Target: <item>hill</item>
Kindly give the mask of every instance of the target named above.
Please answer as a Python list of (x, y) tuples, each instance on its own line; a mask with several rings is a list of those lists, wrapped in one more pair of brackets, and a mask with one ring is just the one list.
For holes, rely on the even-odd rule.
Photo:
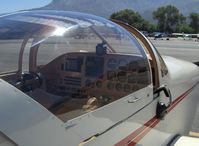
[(133, 9), (134, 11), (138, 11), (145, 19), (152, 20), (152, 12), (156, 9), (161, 6), (169, 5), (170, 4), (175, 6), (179, 9), (182, 14), (187, 15), (191, 12), (195, 12), (199, 13), (199, 0), (53, 0), (50, 4), (44, 7), (40, 8), (41, 9), (52, 9), (61, 10), (76, 11), (89, 13), (108, 18), (114, 12), (116, 12), (123, 9)]

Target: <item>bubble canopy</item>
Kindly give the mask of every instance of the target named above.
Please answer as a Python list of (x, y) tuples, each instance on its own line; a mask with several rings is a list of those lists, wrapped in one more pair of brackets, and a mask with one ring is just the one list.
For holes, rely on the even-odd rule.
[[(102, 42), (108, 46), (108, 50), (111, 52), (133, 53), (135, 52), (140, 54), (144, 57), (146, 57), (144, 52), (142, 48), (134, 37), (125, 30), (119, 26), (107, 20), (97, 16), (79, 13), (75, 12), (51, 11), (33, 11), (29, 12), (21, 12), (14, 14), (8, 15), (0, 18), (1, 19), (0, 26), (0, 39), (16, 39), (25, 38), (28, 36), (34, 38), (34, 43), (30, 46), (33, 46), (44, 41), (50, 37), (57, 36), (64, 36), (70, 38), (74, 37), (82, 39), (87, 37), (91, 38), (98, 37)], [(122, 49), (120, 46), (115, 47), (111, 42), (112, 40), (113, 44), (115, 40), (121, 40), (120, 44), (127, 47)]]
[[(28, 72), (32, 74), (22, 75), (22, 79), (21, 84), (18, 88), (40, 103), (55, 114), (64, 119), (63, 121), (74, 118), (87, 112), (103, 106), (130, 94), (151, 84), (151, 77), (149, 63), (146, 53), (143, 47), (134, 35), (130, 33), (118, 25), (106, 19), (92, 15), (84, 14), (75, 12), (55, 11), (27, 11), (1, 16), (0, 21), (0, 73), (9, 72), (9, 71)], [(60, 107), (60, 104), (65, 105)]]

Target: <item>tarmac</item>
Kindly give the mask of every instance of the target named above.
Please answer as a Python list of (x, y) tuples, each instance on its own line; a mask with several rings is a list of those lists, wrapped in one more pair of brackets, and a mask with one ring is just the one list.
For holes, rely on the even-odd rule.
[(194, 62), (199, 62), (199, 42), (194, 39), (190, 40), (184, 40), (181, 38), (178, 39), (174, 38), (170, 38), (169, 40), (163, 39), (165, 40), (154, 40), (153, 38), (149, 38), (151, 41), (156, 47), (160, 53), (160, 54), (169, 56), (173, 56), (173, 57), (189, 61)]

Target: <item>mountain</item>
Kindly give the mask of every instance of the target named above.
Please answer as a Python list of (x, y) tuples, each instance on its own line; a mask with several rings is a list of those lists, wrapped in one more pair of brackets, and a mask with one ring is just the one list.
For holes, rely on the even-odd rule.
[(144, 18), (148, 20), (152, 20), (152, 12), (161, 6), (172, 5), (176, 6), (180, 11), (182, 14), (187, 15), (191, 12), (194, 12), (199, 13), (199, 0), (52, 0), (52, 2), (46, 6), (39, 9), (50, 9), (59, 10), (76, 11), (89, 13), (93, 14), (107, 18), (109, 18), (112, 13), (124, 9), (131, 9), (140, 13)]

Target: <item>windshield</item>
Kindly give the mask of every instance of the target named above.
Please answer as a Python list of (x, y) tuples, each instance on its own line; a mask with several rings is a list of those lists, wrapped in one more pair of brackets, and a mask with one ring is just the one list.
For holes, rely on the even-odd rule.
[(21, 64), (28, 67), (28, 73), (22, 74), (22, 81), (16, 85), (18, 88), (40, 103), (64, 121), (65, 121), (94, 110), (130, 94), (151, 84), (151, 79), (148, 61), (144, 50), (137, 40), (125, 30), (119, 26), (105, 19), (90, 15), (70, 12), (32, 11), (34, 12), (22, 12), (14, 15), (10, 15), (0, 18), (0, 50), (1, 68), (0, 72), (4, 72), (15, 69), (15, 70), (25, 68)]

